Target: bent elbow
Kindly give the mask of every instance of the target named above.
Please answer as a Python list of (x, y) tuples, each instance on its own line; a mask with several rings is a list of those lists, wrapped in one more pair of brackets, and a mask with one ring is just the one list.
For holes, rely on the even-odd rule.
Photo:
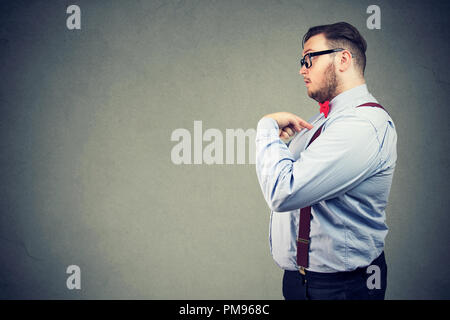
[(271, 210), (277, 212), (283, 212), (292, 210), (293, 209), (289, 207), (287, 199), (273, 198), (275, 199), (271, 199), (271, 200), (268, 204)]

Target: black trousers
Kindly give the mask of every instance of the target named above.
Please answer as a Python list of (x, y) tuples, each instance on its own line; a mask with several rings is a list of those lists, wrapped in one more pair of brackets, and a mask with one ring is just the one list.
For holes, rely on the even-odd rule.
[(283, 295), (286, 300), (384, 300), (387, 282), (387, 267), (385, 259), (384, 252), (377, 258), (368, 267), (359, 268), (354, 271), (347, 272), (327, 273), (320, 273), (308, 271), (303, 275), (298, 271), (291, 271), (285, 270), (283, 278)]

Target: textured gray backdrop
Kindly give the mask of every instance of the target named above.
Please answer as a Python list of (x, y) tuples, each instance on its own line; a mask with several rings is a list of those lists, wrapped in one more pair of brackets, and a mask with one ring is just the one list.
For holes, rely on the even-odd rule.
[[(366, 78), (369, 89), (391, 113), (398, 130), (398, 161), (386, 214), (390, 230), (386, 244), (388, 267), (387, 299), (450, 299), (449, 202), (448, 102), (449, 94), (449, 2), (417, 1), (192, 1), (15, 1), (0, 1), (0, 147), (0, 298), (125, 299), (282, 299), (281, 287), (282, 271), (273, 263), (268, 246), (269, 210), (260, 191), (253, 165), (173, 165), (170, 155), (175, 142), (170, 141), (171, 132), (179, 127), (193, 131), (193, 120), (202, 120), (204, 129), (254, 128), (262, 115), (278, 111), (290, 111), (306, 119), (318, 112), (317, 104), (307, 97), (302, 79), (298, 74), (301, 37), (310, 26), (343, 21), (356, 25), (368, 42)], [(73, 3), (81, 6), (81, 30), (70, 31), (66, 27), (66, 7)], [(81, 290), (66, 289), (66, 267), (73, 264), (81, 267)], [(368, 30), (366, 8), (373, 3), (381, 7), (381, 30)]]

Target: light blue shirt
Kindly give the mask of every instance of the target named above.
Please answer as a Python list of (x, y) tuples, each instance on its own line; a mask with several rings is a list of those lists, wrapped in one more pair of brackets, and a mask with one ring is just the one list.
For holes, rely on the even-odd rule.
[[(311, 130), (303, 129), (286, 145), (278, 136), (278, 123), (272, 118), (262, 118), (258, 123), (256, 137), (256, 172), (265, 199), (271, 210), (269, 236), (270, 249), (275, 262), (284, 270), (298, 270), (296, 258), (300, 208), (311, 206), (311, 221), (308, 271), (325, 272), (351, 271), (359, 267), (368, 266), (384, 250), (384, 241), (388, 231), (386, 223), (385, 209), (387, 204), (397, 157), (396, 147), (397, 135), (393, 121), (387, 112), (377, 107), (355, 107), (364, 103), (378, 101), (367, 91), (367, 86), (363, 84), (340, 94), (330, 101), (330, 111), (326, 119), (323, 114), (318, 114), (307, 121), (315, 127)], [(313, 134), (323, 123), (322, 132), (318, 138), (305, 149)]]

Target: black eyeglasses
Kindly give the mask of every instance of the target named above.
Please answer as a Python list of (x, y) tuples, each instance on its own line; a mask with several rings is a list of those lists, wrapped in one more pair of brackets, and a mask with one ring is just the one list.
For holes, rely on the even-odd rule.
[(346, 49), (341, 48), (337, 48), (335, 49), (325, 50), (323, 51), (313, 52), (305, 54), (301, 60), (300, 59), (301, 66), (302, 68), (304, 64), (307, 67), (305, 68), (310, 68), (312, 65), (312, 57), (321, 55), (328, 54), (345, 50)]

